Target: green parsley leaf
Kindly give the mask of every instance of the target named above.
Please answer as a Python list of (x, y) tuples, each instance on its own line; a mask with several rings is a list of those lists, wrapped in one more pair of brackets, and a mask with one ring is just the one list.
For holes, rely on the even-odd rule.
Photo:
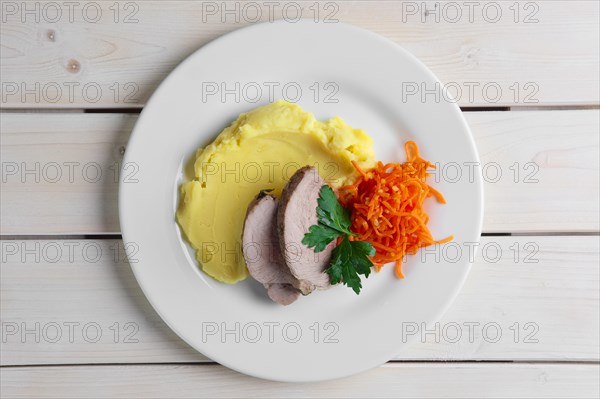
[(322, 252), (327, 246), (331, 242), (338, 237), (339, 237), (340, 233), (338, 231), (326, 226), (319, 224), (310, 227), (309, 232), (305, 234), (303, 238), (302, 243), (306, 245), (310, 248), (314, 248), (314, 252)]
[(332, 261), (327, 271), (330, 277), (331, 284), (336, 284), (342, 282), (347, 286), (353, 289), (356, 294), (359, 294), (362, 287), (360, 275), (364, 275), (367, 279), (371, 272), (372, 263), (368, 257), (375, 255), (375, 250), (371, 243), (359, 241), (350, 241), (346, 235), (332, 253)]
[(342, 283), (353, 289), (355, 293), (359, 294), (362, 287), (360, 275), (369, 276), (373, 265), (369, 257), (374, 256), (376, 252), (371, 243), (360, 241), (349, 241), (348, 236), (358, 236), (350, 231), (351, 221), (350, 213), (339, 203), (332, 189), (327, 185), (323, 185), (320, 190), (317, 209), (318, 223), (310, 227), (301, 242), (316, 252), (322, 252), (331, 242), (339, 237), (343, 237), (341, 242), (333, 249), (331, 261), (327, 271), (330, 277), (330, 284)]
[(345, 259), (347, 252), (342, 250), (342, 244), (345, 246), (344, 241), (334, 248), (332, 252), (332, 259), (329, 268), (326, 270), (330, 277), (330, 283), (333, 285), (338, 284), (342, 282), (343, 272), (343, 266), (345, 263), (346, 259)]
[(338, 201), (332, 189), (327, 185), (323, 185), (319, 192), (318, 205), (316, 210), (318, 219), (318, 223), (310, 227), (308, 232), (303, 238), (302, 243), (306, 245), (310, 248), (314, 248), (315, 252), (321, 252), (335, 239), (340, 236), (347, 235), (355, 235), (349, 229), (351, 222), (351, 218), (349, 213)]
[(361, 274), (368, 278), (369, 274), (370, 275), (373, 264), (369, 258), (370, 256), (374, 256), (376, 252), (374, 247), (370, 242), (356, 241), (350, 241), (352, 249), (352, 255), (349, 260), (351, 264), (354, 268), (356, 270), (357, 274)]
[(318, 201), (317, 214), (319, 223), (334, 229), (343, 234), (354, 235), (350, 230), (351, 218), (350, 214), (338, 201), (332, 189), (327, 185), (323, 185), (320, 191), (320, 195)]

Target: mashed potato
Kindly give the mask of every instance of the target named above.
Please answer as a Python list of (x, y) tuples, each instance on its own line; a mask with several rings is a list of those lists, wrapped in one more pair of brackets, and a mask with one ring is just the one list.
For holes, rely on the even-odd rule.
[(222, 131), (212, 144), (198, 150), (194, 166), (196, 179), (181, 185), (181, 199), (177, 213), (177, 219), (185, 236), (195, 250), (197, 259), (204, 272), (222, 282), (232, 284), (247, 278), (248, 272), (242, 255), (241, 238), (247, 206), (260, 190), (270, 189), (278, 197), (288, 180), (301, 166), (310, 165), (317, 167), (322, 177), (335, 189), (356, 177), (351, 161), (356, 161), (361, 167), (368, 168), (375, 164), (372, 139), (362, 130), (353, 128), (337, 117), (325, 122), (317, 121), (312, 114), (303, 110), (300, 106), (283, 101), (278, 101), (239, 116), (234, 123)]

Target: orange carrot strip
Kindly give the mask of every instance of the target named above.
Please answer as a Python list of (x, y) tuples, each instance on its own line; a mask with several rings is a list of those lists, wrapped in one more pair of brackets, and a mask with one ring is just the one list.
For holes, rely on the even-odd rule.
[(339, 193), (341, 203), (351, 210), (352, 216), (351, 230), (359, 236), (353, 239), (371, 242), (377, 253), (371, 258), (378, 272), (384, 264), (395, 262), (395, 273), (398, 278), (404, 278), (401, 266), (403, 258), (408, 254), (415, 254), (420, 248), (435, 244), (442, 244), (453, 240), (453, 235), (440, 240), (434, 240), (427, 226), (429, 218), (423, 207), (425, 199), (433, 197), (440, 203), (446, 203), (443, 195), (425, 182), (430, 175), (427, 170), (435, 167), (430, 162), (421, 158), (417, 144), (412, 141), (406, 141), (405, 148), (407, 161), (403, 163), (386, 163), (379, 162), (371, 169), (365, 172), (355, 161), (351, 161), (360, 176), (352, 184), (341, 188)]

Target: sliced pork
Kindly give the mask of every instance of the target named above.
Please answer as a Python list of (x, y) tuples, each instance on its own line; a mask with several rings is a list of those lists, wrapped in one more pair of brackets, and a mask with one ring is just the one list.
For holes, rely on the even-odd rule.
[(306, 166), (297, 171), (292, 177), (284, 189), (280, 200), (277, 212), (277, 233), (281, 252), (291, 273), (299, 282), (296, 286), (301, 288), (303, 292), (309, 292), (315, 289), (326, 289), (330, 287), (329, 275), (324, 271), (329, 265), (335, 242), (331, 243), (324, 251), (317, 253), (302, 243), (303, 238), (311, 226), (317, 224), (318, 219), (316, 211), (321, 187), (327, 183), (320, 177), (317, 168)]
[(290, 284), (282, 284), (279, 283), (275, 284), (267, 284), (266, 286), (268, 295), (273, 301), (282, 305), (288, 305), (294, 302), (300, 295), (300, 291)]
[(286, 305), (293, 303), (301, 293), (293, 286), (299, 284), (290, 272), (281, 253), (275, 229), (278, 202), (276, 198), (262, 191), (249, 205), (242, 234), (243, 253), (250, 275), (256, 280), (264, 285), (270, 298), (279, 304)]

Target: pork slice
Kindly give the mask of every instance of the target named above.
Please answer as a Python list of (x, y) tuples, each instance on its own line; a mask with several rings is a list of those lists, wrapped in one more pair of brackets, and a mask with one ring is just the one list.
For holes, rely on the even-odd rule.
[(325, 271), (329, 265), (332, 251), (335, 245), (335, 241), (330, 244), (321, 252), (317, 253), (302, 243), (304, 236), (312, 225), (317, 224), (318, 220), (316, 211), (321, 187), (327, 183), (320, 177), (317, 168), (306, 166), (297, 171), (292, 177), (284, 189), (281, 197), (277, 213), (277, 228), (280, 250), (291, 273), (299, 282), (298, 286), (306, 290), (321, 289), (326, 289), (330, 287), (330, 280), (328, 275)]
[(288, 270), (280, 250), (275, 229), (276, 216), (278, 203), (276, 198), (262, 191), (249, 205), (244, 225), (242, 239), (242, 252), (251, 276), (265, 287), (270, 298), (279, 304), (287, 305), (293, 302), (298, 298), (299, 292), (293, 285), (298, 283)]
[(267, 292), (268, 296), (275, 302), (284, 305), (288, 305), (294, 302), (300, 296), (300, 291), (290, 284), (285, 284), (278, 283), (274, 284), (266, 284)]

